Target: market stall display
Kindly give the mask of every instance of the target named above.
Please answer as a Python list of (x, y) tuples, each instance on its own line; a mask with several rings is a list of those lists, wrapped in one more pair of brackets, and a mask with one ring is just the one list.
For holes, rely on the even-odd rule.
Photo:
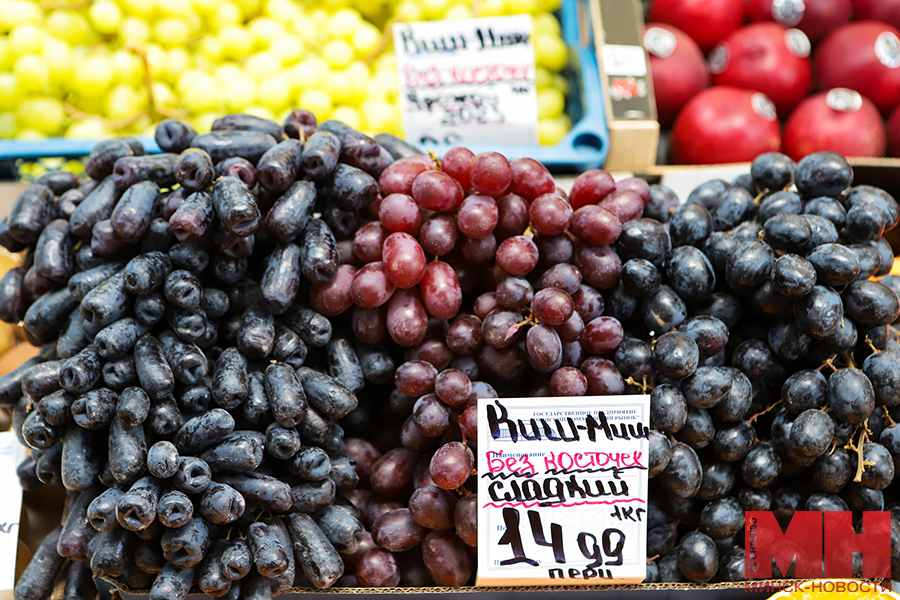
[(367, 136), (344, 124), (295, 109), (282, 124), (248, 115), (226, 115), (203, 135), (184, 122), (166, 120), (155, 131), (163, 154), (148, 157), (134, 138), (113, 138), (97, 145), (85, 164), (89, 178), (59, 174), (27, 187), (0, 226), (0, 244), (28, 258), (0, 281), (0, 317), (23, 325), (41, 355), (0, 380), (3, 403), (12, 408), (14, 429), (33, 452), (19, 470), (24, 484), (62, 485), (72, 493), (66, 521), (46, 541), (16, 587), (17, 600), (43, 600), (64, 577), (67, 599), (94, 597), (91, 573), (160, 600), (182, 599), (192, 586), (213, 596), (256, 599), (283, 594), (294, 586), (462, 586), (473, 581), (477, 499), (474, 470), (477, 398), (648, 393), (651, 399), (647, 582), (738, 581), (744, 577), (743, 511), (770, 510), (786, 520), (797, 510), (892, 510), (900, 396), (900, 340), (892, 326), (900, 313), (891, 247), (881, 236), (900, 221), (900, 205), (877, 187), (853, 186), (853, 170), (840, 154), (812, 154), (798, 164), (782, 154), (763, 154), (735, 185), (711, 180), (681, 203), (670, 190), (633, 178), (616, 182), (606, 171), (587, 171), (566, 195), (539, 162), (456, 148), (441, 157), (427, 156), (392, 135)]

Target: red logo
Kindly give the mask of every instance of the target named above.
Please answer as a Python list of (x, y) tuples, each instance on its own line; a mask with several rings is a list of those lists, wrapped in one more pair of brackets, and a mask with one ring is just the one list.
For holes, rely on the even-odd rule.
[(881, 579), (891, 577), (891, 517), (889, 511), (869, 511), (863, 513), (861, 533), (854, 533), (851, 511), (833, 512), (799, 511), (794, 514), (787, 530), (784, 532), (771, 511), (747, 511), (745, 515), (745, 575), (747, 579), (768, 579), (772, 577), (773, 559), (782, 573), (786, 573), (795, 560), (795, 577), (800, 579), (829, 578), (851, 578), (853, 574), (853, 553), (862, 553), (863, 577), (867, 579)]

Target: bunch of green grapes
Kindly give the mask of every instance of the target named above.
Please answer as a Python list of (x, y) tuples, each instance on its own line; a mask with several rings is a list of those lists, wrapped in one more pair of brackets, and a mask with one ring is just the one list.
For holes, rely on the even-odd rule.
[(559, 73), (567, 63), (567, 49), (561, 38), (559, 21), (553, 14), (560, 0), (470, 0), (463, 2), (443, 0), (191, 0), (0, 0), (0, 138), (36, 139), (54, 136), (98, 138), (114, 134), (150, 134), (155, 123), (166, 117), (184, 118), (200, 132), (208, 130), (215, 115), (225, 112), (244, 112), (280, 121), (292, 107), (305, 107), (321, 117), (337, 119), (366, 132), (385, 132), (403, 135), (395, 63), (388, 31), (392, 22), (528, 13), (534, 14), (541, 143), (555, 144), (572, 125), (564, 110), (568, 83)]

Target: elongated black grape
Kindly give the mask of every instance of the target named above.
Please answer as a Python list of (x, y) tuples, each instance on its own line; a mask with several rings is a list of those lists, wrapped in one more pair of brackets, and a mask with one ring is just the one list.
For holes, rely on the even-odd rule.
[(339, 255), (337, 249), (337, 244), (333, 234), (328, 226), (323, 220), (313, 218), (304, 229), (302, 243), (300, 249), (300, 270), (306, 279), (314, 283), (327, 281), (333, 277), (337, 271), (339, 264)]
[(214, 446), (201, 454), (201, 458), (207, 463), (213, 472), (246, 472), (257, 468), (263, 462), (265, 445), (265, 437), (261, 432), (240, 430), (229, 434)]
[(134, 349), (134, 357), (138, 375), (142, 387), (148, 394), (154, 400), (170, 395), (174, 390), (174, 375), (165, 357), (162, 345), (157, 338), (150, 335), (146, 335), (137, 340)]
[(155, 129), (155, 140), (163, 152), (180, 153), (189, 147), (190, 143), (197, 135), (193, 127), (186, 123), (175, 119), (165, 119), (158, 124)]
[(271, 358), (277, 361), (285, 362), (296, 368), (302, 366), (308, 353), (308, 350), (304, 341), (295, 332), (278, 322), (275, 322), (275, 337), (271, 354)]
[(306, 577), (318, 588), (327, 588), (343, 575), (344, 567), (339, 554), (312, 518), (302, 513), (293, 513), (288, 518), (288, 528), (294, 545), (297, 562)]
[(72, 420), (73, 417), (71, 407), (76, 396), (64, 390), (59, 390), (43, 397), (38, 404), (37, 409), (49, 425), (56, 427), (60, 426)]
[(358, 519), (342, 508), (335, 506), (329, 506), (314, 515), (316, 523), (337, 551), (343, 554), (354, 554), (358, 549), (364, 533), (364, 528)]
[(94, 338), (94, 344), (100, 356), (108, 360), (126, 354), (130, 354), (137, 340), (147, 332), (147, 326), (130, 317), (125, 317), (103, 328)]
[(293, 368), (285, 363), (275, 363), (268, 366), (265, 373), (265, 387), (270, 409), (275, 420), (284, 427), (292, 427), (305, 420), (307, 409), (307, 395)]
[(46, 343), (55, 339), (69, 315), (78, 305), (78, 299), (65, 287), (64, 289), (44, 294), (30, 305), (23, 318), (23, 326), (27, 335), (38, 344)]
[(21, 381), (21, 392), (35, 399), (39, 399), (55, 391), (60, 389), (59, 378), (65, 361), (59, 360), (48, 361), (33, 365), (24, 372)]
[(95, 576), (118, 577), (124, 573), (128, 560), (130, 547), (135, 539), (131, 537), (131, 533), (120, 526), (110, 531), (101, 533), (96, 537), (97, 545), (91, 556), (90, 566)]
[(214, 369), (212, 390), (216, 405), (226, 409), (232, 409), (238, 407), (247, 397), (248, 392), (247, 371), (247, 365), (246, 361), (237, 348), (228, 348), (222, 352), (217, 361)]
[(222, 573), (228, 579), (233, 581), (242, 579), (248, 575), (252, 567), (253, 561), (250, 551), (248, 539), (244, 538), (237, 538), (231, 540), (228, 546), (223, 552), (222, 559)]
[(83, 491), (89, 488), (97, 482), (100, 469), (100, 457), (96, 448), (98, 435), (73, 423), (67, 425), (63, 441), (63, 446), (61, 470), (63, 485), (69, 490)]
[(116, 187), (113, 177), (106, 177), (75, 209), (69, 220), (73, 234), (79, 238), (86, 241), (90, 239), (93, 228), (98, 222), (109, 219), (124, 190)]
[(377, 165), (380, 154), (380, 147), (375, 140), (350, 127), (342, 122), (334, 120), (328, 120), (319, 124), (317, 130), (328, 131), (336, 135), (341, 140), (341, 161), (359, 168), (368, 171)]
[(321, 481), (327, 478), (331, 472), (331, 462), (326, 452), (320, 448), (312, 446), (302, 447), (295, 453), (292, 462), (293, 472), (302, 479), (308, 481)]
[(213, 188), (213, 203), (217, 216), (229, 232), (240, 237), (245, 237), (253, 233), (258, 227), (260, 215), (256, 201), (249, 189), (241, 181), (234, 177), (226, 176), (218, 179)]
[(99, 592), (95, 583), (90, 569), (85, 565), (78, 562), (71, 562), (66, 575), (66, 581), (62, 596), (62, 600), (97, 600), (99, 597)]
[(283, 192), (295, 181), (300, 165), (301, 154), (304, 149), (304, 144), (298, 140), (287, 139), (270, 148), (260, 159), (256, 167), (257, 179), (262, 186), (271, 192)]
[(97, 532), (91, 525), (87, 516), (88, 508), (92, 502), (99, 494), (103, 488), (96, 486), (77, 494), (68, 506), (68, 512), (59, 537), (56, 548), (60, 556), (79, 562), (83, 562), (88, 558), (89, 544)]
[(164, 252), (155, 251), (140, 255), (129, 261), (124, 270), (124, 289), (129, 293), (141, 296), (147, 295), (162, 285), (172, 268), (171, 260)]
[(232, 585), (232, 581), (224, 576), (223, 571), (223, 554), (230, 546), (228, 540), (218, 540), (212, 546), (207, 553), (198, 569), (199, 577), (196, 585), (205, 593), (214, 597), (220, 597), (229, 591)]
[(336, 488), (334, 482), (330, 479), (326, 479), (316, 482), (304, 483), (291, 487), (291, 492), (292, 510), (308, 513), (314, 512), (332, 504), (336, 493)]
[(14, 267), (6, 272), (0, 281), (0, 320), (9, 323), (17, 323), (23, 319), (31, 300), (31, 296), (24, 283), (25, 270), (21, 267)]
[(286, 428), (277, 423), (272, 423), (266, 429), (266, 433), (265, 446), (268, 453), (276, 459), (286, 460), (294, 456), (301, 447), (302, 443), (299, 433), (293, 428)]
[(62, 529), (57, 527), (45, 538), (15, 585), (14, 594), (15, 600), (47, 600), (52, 592), (58, 575), (67, 561), (57, 553), (57, 545)]
[(216, 482), (227, 484), (240, 492), (247, 501), (272, 511), (281, 512), (288, 510), (291, 506), (291, 489), (288, 484), (272, 476), (250, 473), (220, 473), (216, 475)]
[(286, 244), (275, 249), (269, 257), (260, 284), (260, 291), (267, 305), (274, 314), (282, 314), (289, 308), (297, 294), (299, 283), (299, 278), (303, 255), (301, 247), (294, 244)]
[(123, 495), (125, 490), (118, 487), (114, 487), (105, 490), (92, 500), (87, 509), (87, 517), (94, 529), (101, 532), (106, 532), (114, 530), (119, 526), (117, 516), (117, 506), (119, 498)]
[(188, 594), (195, 578), (195, 569), (192, 567), (180, 568), (169, 562), (163, 568), (157, 576), (152, 585), (149, 596), (150, 600), (184, 600)]
[(134, 313), (136, 319), (145, 325), (152, 325), (157, 323), (166, 317), (166, 306), (164, 297), (161, 290), (144, 296), (139, 296), (134, 303)]
[(34, 410), (28, 416), (23, 423), (21, 429), (21, 434), (26, 444), (33, 449), (37, 449), (44, 450), (54, 445), (62, 437), (62, 431), (58, 428), (50, 425), (40, 411)]
[(55, 218), (56, 210), (53, 191), (48, 187), (39, 183), (33, 183), (20, 194), (10, 210), (7, 222), (7, 227), (10, 235), (18, 241), (25, 244), (31, 244), (37, 241), (43, 229)]
[(226, 411), (221, 409), (213, 409), (186, 422), (177, 433), (174, 439), (174, 444), (180, 453), (189, 455), (194, 454), (217, 443), (234, 430), (235, 424), (234, 418)]
[(341, 143), (340, 139), (330, 131), (320, 130), (313, 133), (307, 140), (300, 158), (300, 164), (305, 175), (315, 180), (323, 179), (332, 173), (337, 166), (340, 157)]
[(129, 307), (130, 299), (125, 286), (125, 272), (119, 272), (108, 279), (86, 294), (82, 300), (80, 306), (82, 314), (89, 323), (100, 326), (105, 326), (114, 322), (123, 316)]
[(127, 483), (145, 472), (147, 468), (147, 447), (142, 424), (128, 425), (123, 424), (119, 418), (112, 420), (109, 431), (109, 468), (114, 478), (121, 483)]
[(162, 153), (164, 154), (126, 157), (121, 158), (116, 161), (113, 168), (112, 179), (118, 189), (124, 190), (139, 182), (151, 181), (162, 188), (168, 188), (176, 183), (174, 168), (179, 156), (171, 153)]
[(252, 115), (243, 113), (232, 113), (219, 118), (214, 121), (211, 127), (211, 131), (256, 131), (266, 133), (276, 140), (281, 140), (284, 136), (284, 130), (277, 122)]
[(156, 516), (159, 493), (159, 485), (156, 479), (152, 477), (145, 477), (135, 482), (126, 493), (121, 496), (117, 504), (117, 516), (120, 526), (131, 531), (145, 529), (152, 523)]
[(190, 521), (193, 516), (193, 504), (188, 496), (180, 490), (168, 490), (158, 498), (157, 513), (160, 522), (165, 526), (171, 528), (178, 528)]
[(123, 390), (127, 387), (138, 383), (137, 371), (132, 357), (127, 355), (106, 362), (102, 369), (103, 380), (107, 387), (115, 391)]
[(210, 485), (211, 479), (211, 471), (209, 465), (202, 459), (195, 457), (183, 457), (180, 460), (178, 469), (173, 478), (173, 483), (177, 489), (187, 494), (194, 494), (202, 492)]
[(114, 165), (119, 158), (136, 155), (143, 154), (143, 149), (136, 153), (136, 147), (123, 138), (115, 138), (104, 140), (95, 145), (85, 161), (85, 171), (92, 179), (101, 180), (112, 174)]
[(203, 189), (189, 195), (170, 217), (169, 226), (179, 242), (186, 244), (198, 244), (209, 232), (213, 231), (214, 220), (216, 213), (212, 195)]
[(57, 284), (65, 284), (74, 271), (73, 242), (70, 232), (69, 222), (62, 219), (56, 219), (47, 224), (39, 236), (34, 252), (34, 268), (37, 275)]
[(182, 416), (179, 407), (172, 396), (168, 396), (157, 400), (152, 403), (150, 411), (145, 427), (154, 433), (161, 436), (169, 436), (175, 433), (182, 424)]
[(392, 134), (386, 133), (378, 133), (373, 138), (384, 148), (388, 151), (395, 160), (399, 159), (423, 154), (422, 151), (400, 138)]
[(310, 404), (329, 417), (335, 419), (344, 417), (358, 405), (358, 400), (352, 391), (335, 379), (317, 371), (303, 367), (297, 371)]
[(288, 565), (288, 554), (292, 549), (284, 547), (273, 529), (268, 523), (257, 522), (250, 525), (247, 529), (247, 538), (249, 542), (251, 552), (257, 572), (267, 578), (274, 578), (284, 573)]
[(219, 483), (213, 483), (203, 494), (200, 504), (200, 514), (210, 522), (220, 525), (224, 525), (237, 520), (243, 515), (246, 505), (244, 497), (236, 490), (230, 486)]

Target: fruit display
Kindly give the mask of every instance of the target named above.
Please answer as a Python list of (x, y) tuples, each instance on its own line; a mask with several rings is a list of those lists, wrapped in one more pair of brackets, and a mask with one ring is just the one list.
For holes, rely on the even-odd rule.
[(390, 135), (366, 136), (346, 124), (297, 109), (282, 124), (242, 113), (223, 116), (203, 135), (182, 121), (165, 120), (154, 131), (163, 154), (148, 156), (134, 137), (99, 142), (85, 163), (87, 178), (61, 172), (28, 186), (0, 225), (0, 244), (27, 259), (0, 279), (0, 319), (22, 324), (41, 354), (0, 380), (0, 401), (12, 410), (14, 431), (33, 451), (18, 470), (24, 488), (61, 485), (70, 493), (67, 519), (44, 542), (16, 586), (16, 600), (46, 600), (59, 580), (65, 600), (97, 598), (91, 574), (159, 600), (182, 600), (192, 588), (214, 597), (256, 600), (282, 595), (294, 587), (463, 586), (474, 582), (478, 500), (475, 468), (477, 398), (650, 394), (648, 582), (738, 581), (744, 577), (743, 511), (772, 510), (785, 521), (797, 510), (895, 510), (894, 458), (900, 457), (900, 339), (892, 325), (900, 315), (900, 279), (889, 275), (894, 255), (882, 235), (900, 221), (900, 205), (882, 189), (853, 185), (853, 171), (842, 155), (818, 152), (797, 163), (781, 153), (763, 153), (736, 182), (709, 181), (681, 204), (669, 188), (596, 170), (582, 173), (566, 194), (541, 163), (456, 147), (438, 160)]
[[(771, 150), (783, 151), (796, 162), (813, 152), (833, 152), (852, 157), (900, 157), (900, 141), (892, 124), (900, 102), (900, 3), (893, 0), (747, 0), (654, 0), (649, 2), (643, 44), (648, 53), (661, 127), (672, 129), (670, 155), (662, 159), (684, 164), (748, 162), (767, 148), (747, 141), (751, 135), (736, 123), (768, 121), (754, 137), (768, 139), (774, 127), (778, 138), (771, 140)], [(722, 102), (723, 98), (737, 97), (734, 87), (760, 94), (752, 107), (757, 116), (749, 114), (746, 101)], [(702, 71), (700, 50), (705, 56), (705, 77)], [(697, 114), (708, 116), (698, 122)]]
[(44, 2), (37, 0), (0, 0), (0, 138), (36, 139), (57, 136), (97, 139), (116, 133), (153, 135), (153, 126), (166, 117), (184, 118), (200, 133), (208, 131), (216, 115), (226, 112), (245, 112), (280, 121), (294, 104), (306, 106), (322, 118), (336, 118), (366, 132), (402, 134), (397, 77), (390, 32), (392, 23), (529, 13), (534, 15), (534, 41), (541, 144), (555, 144), (572, 126), (565, 109), (569, 81), (560, 73), (568, 62), (568, 50), (562, 39), (556, 11), (560, 0), (543, 0), (523, 6), (497, 0), (423, 3), (410, 0), (322, 3), (305, 0), (162, 0), (158, 2), (111, 0)]

